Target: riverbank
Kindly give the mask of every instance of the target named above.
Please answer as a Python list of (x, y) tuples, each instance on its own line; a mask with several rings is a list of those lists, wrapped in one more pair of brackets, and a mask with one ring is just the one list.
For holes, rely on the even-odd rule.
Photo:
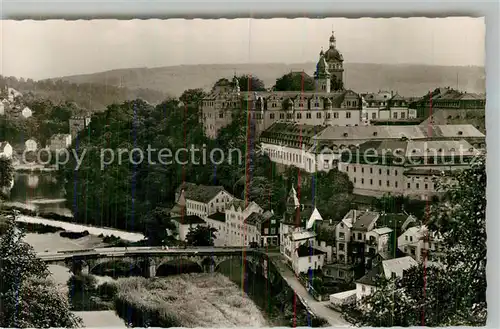
[(54, 227), (60, 228), (68, 232), (73, 232), (77, 233), (87, 231), (90, 235), (97, 236), (114, 236), (126, 241), (134, 242), (138, 242), (144, 240), (145, 236), (139, 233), (132, 233), (124, 231), (108, 228), (103, 228), (71, 223), (43, 218), (24, 215), (20, 215), (16, 217), (16, 221), (25, 223), (36, 224), (41, 224)]
[(220, 273), (194, 273), (177, 275), (171, 277), (147, 279), (139, 277), (119, 279), (116, 283), (117, 287), (117, 293), (115, 299), (115, 305), (117, 312), (121, 317), (130, 319), (134, 326), (174, 327), (260, 327), (268, 325), (259, 309), (246, 294), (242, 294), (241, 289), (228, 278)]

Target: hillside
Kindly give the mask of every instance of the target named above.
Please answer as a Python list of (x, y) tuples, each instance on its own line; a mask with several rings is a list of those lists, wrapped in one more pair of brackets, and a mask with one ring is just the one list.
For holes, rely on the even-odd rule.
[[(315, 62), (298, 64), (282, 64), (278, 63), (262, 64), (239, 64), (187, 65), (151, 68), (139, 68), (121, 69), (91, 74), (69, 76), (57, 78), (75, 83), (96, 83), (104, 85), (122, 86), (133, 90), (139, 88), (155, 90), (164, 93), (179, 96), (184, 90), (192, 88), (200, 88), (209, 89), (215, 81), (222, 77), (232, 77), (234, 73), (238, 75), (251, 74), (263, 80), (267, 88), (273, 86), (276, 79), (291, 71), (304, 71), (311, 75), (315, 69)], [(405, 96), (419, 96), (434, 88), (441, 86), (450, 86), (456, 88), (458, 74), (458, 89), (481, 93), (485, 91), (485, 72), (483, 67), (465, 67), (413, 65), (370, 64), (352, 63), (345, 63), (345, 86), (358, 92), (371, 92), (381, 90), (394, 90)]]

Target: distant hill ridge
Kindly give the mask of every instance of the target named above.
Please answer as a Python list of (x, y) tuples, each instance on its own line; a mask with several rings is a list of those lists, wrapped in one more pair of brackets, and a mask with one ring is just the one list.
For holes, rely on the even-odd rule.
[[(149, 68), (134, 68), (118, 69), (97, 73), (68, 76), (51, 79), (56, 80), (62, 79), (74, 83), (92, 83), (125, 87), (131, 89), (150, 89), (174, 96), (180, 96), (185, 89), (198, 88), (209, 90), (218, 79), (224, 77), (232, 77), (234, 73), (238, 75), (251, 74), (261, 79), (267, 87), (273, 86), (277, 78), (291, 71), (304, 71), (310, 75), (315, 71), (316, 62), (291, 64), (278, 63), (258, 64), (213, 64), (185, 65)], [(440, 86), (448, 86), (470, 92), (485, 93), (485, 67), (471, 66), (437, 66), (413, 64), (380, 64), (358, 63), (345, 63), (344, 81), (346, 87), (360, 93), (365, 92), (375, 92), (379, 90), (393, 90), (404, 96), (420, 96)]]

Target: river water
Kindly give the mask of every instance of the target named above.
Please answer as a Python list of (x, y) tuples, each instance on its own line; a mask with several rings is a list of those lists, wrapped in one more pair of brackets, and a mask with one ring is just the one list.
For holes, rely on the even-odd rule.
[[(10, 192), (9, 203), (14, 205), (44, 212), (51, 212), (59, 214), (71, 214), (70, 210), (65, 208), (64, 191), (61, 183), (56, 180), (53, 173), (16, 173), (13, 187)], [(40, 234), (28, 233), (25, 238), (26, 242), (32, 245), (36, 252), (51, 252), (61, 250), (74, 250), (91, 248), (102, 246), (102, 240), (96, 236), (100, 234), (117, 236), (130, 241), (137, 241), (144, 238), (141, 234), (125, 232), (112, 229), (97, 228), (28, 216), (20, 216), (19, 220), (30, 223), (40, 223), (57, 227), (70, 231), (76, 232), (89, 231), (90, 235), (76, 240), (60, 237), (59, 233)], [(242, 275), (241, 264), (237, 262), (228, 262), (220, 271), (237, 284), (241, 286), (266, 317), (266, 309), (270, 307), (265, 280), (254, 278), (250, 279)], [(91, 311), (87, 312), (76, 312), (83, 320), (86, 327), (126, 327), (123, 320), (116, 315), (114, 311)], [(67, 292), (67, 282), (71, 275), (70, 271), (65, 267), (50, 264), (49, 268), (52, 274), (53, 279), (60, 289)], [(98, 281), (102, 282), (113, 279), (108, 277), (97, 277)]]

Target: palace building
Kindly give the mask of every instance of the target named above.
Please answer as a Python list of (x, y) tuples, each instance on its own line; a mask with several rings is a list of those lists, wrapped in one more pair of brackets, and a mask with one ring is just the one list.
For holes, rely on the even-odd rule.
[(336, 40), (333, 31), (329, 41), (329, 48), (326, 52), (321, 50), (314, 75), (315, 91), (285, 91), (245, 92), (241, 91), (236, 76), (230, 81), (224, 78), (216, 84), (211, 92), (200, 104), (204, 131), (207, 137), (216, 138), (219, 130), (232, 122), (234, 115), (240, 111), (248, 111), (250, 120), (249, 127), (253, 130), (253, 135), (257, 136), (276, 122), (285, 122), (306, 125), (337, 126), (356, 126), (360, 124), (361, 120), (362, 101), (361, 96), (353, 91), (344, 89), (343, 66), (343, 57), (336, 47)]

